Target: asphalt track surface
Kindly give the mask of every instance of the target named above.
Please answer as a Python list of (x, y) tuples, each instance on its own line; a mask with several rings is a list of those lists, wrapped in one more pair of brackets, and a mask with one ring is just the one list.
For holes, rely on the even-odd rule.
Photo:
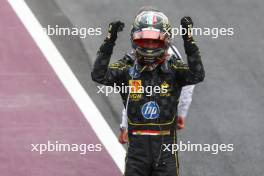
[[(25, 0), (44, 27), (48, 25), (58, 25), (62, 27), (102, 27), (103, 36), (88, 36), (85, 40), (75, 37), (55, 36), (51, 37), (53, 41), (64, 57), (79, 80), (100, 110), (117, 135), (122, 107), (120, 97), (114, 94), (108, 97), (97, 93), (96, 84), (91, 81), (90, 74), (92, 64), (95, 59), (96, 52), (103, 40), (108, 23), (114, 20), (120, 20), (125, 22), (126, 28), (119, 36), (112, 58), (112, 62), (122, 57), (130, 46), (129, 39), (129, 30), (133, 17), (142, 5), (153, 5), (158, 7), (168, 15), (174, 25), (178, 26), (181, 16), (188, 15), (192, 17), (196, 26), (201, 27), (234, 27), (235, 34), (231, 37), (225, 36), (214, 39), (210, 37), (195, 37), (201, 50), (206, 71), (206, 80), (196, 87), (185, 129), (179, 133), (179, 139), (193, 143), (215, 143), (234, 144), (234, 152), (221, 152), (216, 155), (206, 152), (180, 152), (181, 172), (183, 176), (260, 176), (264, 175), (263, 167), (264, 163), (263, 151), (264, 147), (263, 137), (264, 127), (263, 109), (264, 105), (264, 71), (263, 48), (264, 44), (262, 12), (264, 2), (260, 0), (241, 0), (221, 1), (213, 0), (193, 1), (189, 0), (181, 1), (170, 0), (166, 1), (144, 1), (100, 0), (96, 1), (86, 0), (79, 0), (75, 1), (69, 0)], [(181, 37), (177, 36), (174, 41), (183, 54)], [(101, 164), (97, 169), (103, 171), (106, 165)], [(68, 158), (73, 164), (77, 165), (72, 158)], [(6, 118), (2, 120), (9, 122)]]

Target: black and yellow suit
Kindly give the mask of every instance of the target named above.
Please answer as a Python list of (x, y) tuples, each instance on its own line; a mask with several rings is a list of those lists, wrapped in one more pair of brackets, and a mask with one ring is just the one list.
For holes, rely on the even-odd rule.
[(109, 64), (111, 55), (113, 50), (114, 42), (110, 41), (106, 39), (98, 51), (96, 60), (91, 74), (93, 81), (109, 86), (127, 86), (134, 84), (144, 87), (162, 87), (167, 89), (167, 93), (153, 93), (150, 95), (145, 92), (138, 93), (136, 89), (129, 93), (127, 92), (120, 92), (125, 107), (127, 105), (129, 139), (129, 145), (128, 149), (125, 176), (173, 176), (178, 175), (178, 161), (177, 156), (162, 150), (162, 145), (176, 143), (176, 123), (178, 99), (183, 86), (199, 83), (203, 80), (205, 75), (203, 66), (198, 48), (194, 42), (185, 42), (184, 46), (187, 55), (188, 65), (185, 64), (178, 60), (168, 59), (151, 71), (146, 70), (142, 71), (141, 66), (132, 59), (126, 56), (113, 64)]

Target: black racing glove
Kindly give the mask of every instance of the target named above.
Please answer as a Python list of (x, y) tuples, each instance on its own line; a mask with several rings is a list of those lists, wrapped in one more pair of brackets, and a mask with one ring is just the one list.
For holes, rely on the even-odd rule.
[(109, 24), (108, 33), (108, 34), (105, 40), (104, 39), (104, 43), (101, 46), (98, 52), (98, 53), (102, 53), (106, 55), (111, 55), (113, 50), (113, 48), (115, 44), (115, 42), (117, 38), (117, 33), (122, 31), (125, 25), (123, 22), (119, 21), (114, 21), (116, 22), (112, 22)]
[(184, 30), (185, 28), (185, 32), (182, 36), (183, 40), (184, 40), (184, 44), (185, 52), (188, 56), (190, 56), (199, 50), (195, 43), (195, 42), (192, 35), (193, 22), (191, 18), (192, 17), (186, 16), (181, 19), (181, 25)]
[(186, 16), (188, 17), (183, 17), (181, 20), (181, 25), (183, 29), (185, 29), (184, 33), (185, 32), (183, 36), (182, 34), (182, 37), (184, 41), (188, 41), (193, 40), (192, 31), (191, 31), (193, 26), (193, 22), (191, 18), (192, 17)]
[(123, 22), (119, 21), (114, 21), (116, 22), (111, 22), (109, 25), (107, 39), (108, 39), (113, 42), (115, 42), (117, 38), (117, 33), (122, 31), (125, 25)]

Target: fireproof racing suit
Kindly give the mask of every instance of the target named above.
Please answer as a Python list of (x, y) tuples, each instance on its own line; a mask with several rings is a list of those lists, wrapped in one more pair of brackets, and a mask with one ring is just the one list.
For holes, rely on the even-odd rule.
[(177, 111), (178, 100), (183, 86), (199, 83), (204, 80), (204, 70), (198, 48), (195, 43), (186, 41), (184, 44), (186, 54), (187, 54), (188, 65), (183, 64), (181, 61), (173, 59), (167, 59), (160, 65), (151, 71), (141, 70), (139, 64), (125, 57), (112, 64), (109, 64), (115, 42), (107, 39), (105, 39), (98, 52), (91, 75), (93, 80), (101, 84), (112, 86), (116, 85), (120, 86), (139, 85), (144, 87), (149, 86), (156, 86), (168, 88), (166, 93), (152, 93), (150, 96), (135, 89), (129, 93), (124, 91), (120, 93), (123, 103), (126, 108), (128, 117), (128, 128), (129, 144), (126, 161), (125, 176), (174, 176), (179, 174), (177, 152), (175, 155), (168, 151), (162, 149), (163, 144), (172, 144), (176, 143), (176, 133)]
[[(177, 114), (178, 112), (178, 117), (186, 118), (188, 113), (189, 108), (191, 104), (192, 100), (193, 91), (195, 87), (195, 85), (188, 85), (183, 87), (179, 98), (178, 109)], [(179, 60), (183, 62), (182, 56), (181, 55), (177, 48), (175, 46), (171, 46), (174, 48), (175, 54), (170, 47), (168, 50), (168, 54), (171, 55), (168, 59), (175, 59)], [(125, 107), (122, 111), (122, 118), (121, 116), (122, 121), (120, 125), (120, 129), (127, 129), (128, 120), (127, 119), (127, 113)], [(131, 53), (133, 53), (134, 52), (130, 50), (126, 55), (126, 57), (131, 58)]]

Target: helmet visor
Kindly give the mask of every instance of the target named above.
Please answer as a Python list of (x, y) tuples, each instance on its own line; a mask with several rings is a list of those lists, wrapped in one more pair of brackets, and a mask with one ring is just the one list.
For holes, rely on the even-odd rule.
[(132, 37), (133, 40), (140, 39), (152, 39), (161, 40), (165, 40), (166, 36), (163, 34), (165, 33), (163, 33), (158, 30), (151, 29), (145, 28), (146, 29), (142, 29), (141, 31), (134, 32), (133, 36)]
[(134, 44), (141, 48), (154, 49), (160, 48), (164, 48), (165, 46), (165, 41), (161, 40), (153, 39), (136, 39), (135, 41), (134, 39)]

